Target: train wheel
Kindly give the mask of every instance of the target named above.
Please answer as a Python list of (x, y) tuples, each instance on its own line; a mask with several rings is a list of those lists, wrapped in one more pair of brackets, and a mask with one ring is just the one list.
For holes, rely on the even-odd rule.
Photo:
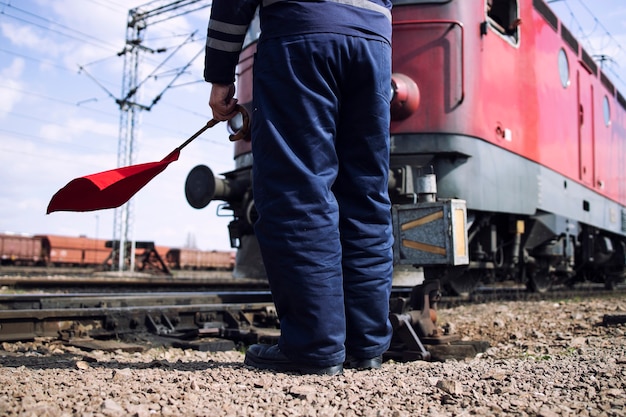
[(548, 265), (537, 265), (532, 272), (527, 271), (527, 289), (532, 292), (540, 293), (544, 293), (548, 291), (552, 286), (553, 280), (552, 275), (549, 271)]
[(468, 296), (472, 293), (479, 283), (481, 279), (482, 274), (480, 270), (471, 270), (467, 269), (464, 273), (449, 277), (445, 286), (452, 294), (460, 296)]
[(604, 283), (605, 289), (611, 291), (615, 290), (620, 283), (624, 282), (624, 280), (623, 276), (619, 275), (611, 274), (606, 274), (604, 278)]

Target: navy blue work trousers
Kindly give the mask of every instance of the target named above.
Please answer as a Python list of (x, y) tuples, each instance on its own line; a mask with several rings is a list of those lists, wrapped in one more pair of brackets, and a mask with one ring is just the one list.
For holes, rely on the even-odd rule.
[(280, 350), (292, 360), (322, 366), (342, 363), (347, 353), (360, 358), (371, 358), (388, 350), (391, 336), (391, 326), (388, 318), (393, 264), (392, 248), (393, 240), (388, 190), (391, 53), (390, 44), (380, 41), (334, 34), (321, 33), (262, 40), (258, 46), (254, 67), (254, 107), (252, 131), (253, 169), (253, 191), (258, 217), (255, 228), (281, 327)]

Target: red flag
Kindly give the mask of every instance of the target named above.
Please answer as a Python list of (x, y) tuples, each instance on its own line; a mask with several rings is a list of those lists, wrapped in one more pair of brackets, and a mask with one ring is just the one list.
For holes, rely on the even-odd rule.
[(47, 214), (56, 211), (75, 211), (82, 212), (119, 207), (127, 201), (157, 175), (163, 171), (170, 163), (178, 160), (181, 149), (177, 148), (161, 161), (141, 164), (115, 169), (78, 178), (71, 181), (53, 196), (47, 208)]
[[(82, 212), (119, 207), (127, 201), (157, 175), (163, 171), (170, 163), (177, 160), (182, 149), (206, 130), (220, 122), (212, 119), (181, 145), (160, 161), (129, 166), (115, 169), (74, 179), (56, 193), (52, 198), (47, 209), (47, 214), (56, 211), (73, 211)], [(249, 131), (249, 115), (243, 106), (237, 104), (236, 109), (242, 116), (241, 130), (230, 136), (229, 140), (234, 141), (247, 138)]]

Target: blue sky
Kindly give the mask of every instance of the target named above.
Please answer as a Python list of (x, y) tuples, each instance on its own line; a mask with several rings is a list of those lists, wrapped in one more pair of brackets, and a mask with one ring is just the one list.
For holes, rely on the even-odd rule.
[[(0, 0), (0, 231), (30, 234), (84, 235), (106, 239), (113, 236), (113, 210), (79, 213), (58, 212), (46, 215), (46, 207), (53, 194), (71, 179), (116, 167), (120, 111), (114, 100), (120, 98), (124, 58), (117, 55), (124, 47), (128, 10), (148, 1), (104, 0)], [(140, 113), (135, 163), (158, 161), (211, 119), (207, 101), (211, 87), (202, 81), (203, 54), (193, 59), (202, 50), (210, 8), (180, 17), (149, 25), (145, 33), (145, 46), (153, 49), (166, 48), (166, 53), (144, 54), (139, 79), (144, 81), (140, 103), (149, 104), (162, 92), (178, 70), (191, 62), (191, 66), (174, 83), (151, 110)], [(134, 197), (134, 239), (170, 246), (184, 246), (191, 235), (200, 249), (230, 249), (227, 228), (230, 217), (217, 217), (216, 212), (219, 202), (213, 202), (203, 210), (190, 208), (184, 197), (184, 183), (188, 172), (198, 164), (208, 165), (216, 174), (233, 170), (233, 152), (225, 126), (221, 124), (210, 130), (183, 150), (180, 157)], [(626, 93), (626, 2), (622, 0), (563, 0), (550, 2), (551, 6), (592, 55), (610, 55), (609, 74), (622, 93)], [(193, 40), (176, 50), (194, 30)]]

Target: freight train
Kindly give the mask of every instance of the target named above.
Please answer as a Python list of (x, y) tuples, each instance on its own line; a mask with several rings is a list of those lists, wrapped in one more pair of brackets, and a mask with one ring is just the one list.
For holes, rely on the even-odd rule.
[(179, 270), (233, 270), (235, 262), (235, 251), (219, 251), (215, 250), (211, 251), (198, 250), (185, 248), (169, 248), (166, 253), (165, 261), (170, 269)]
[[(625, 279), (626, 253), (626, 100), (603, 70), (543, 0), (393, 0), (393, 54), (390, 193), (394, 207), (396, 281), (421, 269), (425, 280), (439, 280), (450, 293), (468, 294), (480, 283), (516, 282), (541, 293), (555, 284), (573, 285), (584, 280), (602, 283), (609, 289)], [(188, 175), (185, 187), (188, 204), (200, 209), (213, 200), (226, 201), (221, 207), (232, 210), (233, 220), (229, 226), (231, 245), (238, 248), (234, 274), (254, 278), (265, 276), (253, 230), (255, 211), (250, 179), (253, 161), (249, 138), (234, 145), (235, 169), (218, 179), (206, 165), (195, 167)], [(437, 200), (465, 201), (466, 217), (459, 222), (465, 233), (459, 239), (462, 257), (465, 244), (467, 262), (407, 261), (406, 254), (413, 250), (437, 255), (433, 245), (406, 245), (430, 238), (427, 230), (407, 240), (407, 223), (398, 214), (407, 208), (424, 206), (419, 197), (436, 190)], [(259, 33), (258, 21), (252, 23), (238, 66), (238, 100), (253, 116), (252, 91), (253, 60)], [(229, 121), (232, 131), (239, 131), (240, 118)], [(425, 173), (435, 178), (435, 184), (423, 180)], [(416, 223), (429, 216), (416, 213)]]
[[(86, 267), (99, 267), (104, 268), (111, 263), (112, 251), (112, 242), (102, 239), (89, 238), (83, 236), (75, 237), (51, 235), (26, 235), (6, 233), (0, 233), (0, 263), (4, 265), (27, 266)], [(173, 248), (165, 246), (158, 246), (151, 242), (137, 242), (136, 257), (144, 264), (152, 262), (156, 256), (167, 270), (230, 270), (234, 269), (235, 251), (207, 251), (185, 248)]]

